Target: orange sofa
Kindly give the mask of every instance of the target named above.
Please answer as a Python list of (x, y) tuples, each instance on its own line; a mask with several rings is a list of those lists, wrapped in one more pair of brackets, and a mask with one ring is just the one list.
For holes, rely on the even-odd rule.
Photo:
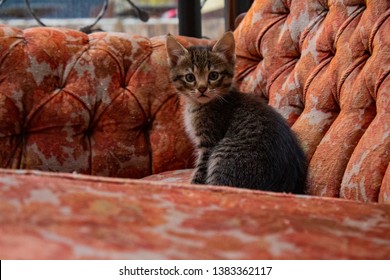
[[(390, 2), (385, 0), (371, 1), (354, 0), (330, 1), (310, 0), (304, 1), (256, 0), (235, 31), (237, 51), (236, 84), (242, 91), (262, 96), (286, 118), (300, 139), (309, 160), (309, 173), (307, 195), (301, 196), (224, 187), (192, 185), (188, 183), (194, 158), (192, 147), (184, 131), (181, 119), (181, 104), (169, 80), (164, 36), (151, 38), (132, 37), (122, 33), (95, 33), (87, 35), (74, 30), (54, 28), (32, 28), (23, 30), (0, 25), (0, 168), (0, 259), (284, 259), (390, 259), (390, 36)], [(214, 44), (209, 40), (179, 37), (183, 44)]]

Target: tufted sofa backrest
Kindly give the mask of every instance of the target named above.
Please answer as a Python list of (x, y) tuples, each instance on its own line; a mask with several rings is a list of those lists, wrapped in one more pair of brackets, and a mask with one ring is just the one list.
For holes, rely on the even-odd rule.
[(242, 91), (255, 92), (262, 95), (286, 117), (301, 140), (309, 160), (309, 193), (314, 195), (340, 197), (356, 200), (390, 202), (390, 55), (390, 1), (386, 0), (257, 0), (253, 5), (235, 32), (237, 43), (238, 64), (236, 76), (239, 87)]
[[(23, 30), (1, 25), (0, 30), (0, 168), (35, 169), (50, 171), (74, 172), (104, 176), (135, 178), (140, 178), (154, 173), (191, 166), (193, 161), (191, 145), (183, 132), (178, 100), (175, 92), (169, 80), (165, 47), (165, 37), (147, 38), (130, 36), (118, 33), (97, 33), (86, 35), (80, 32), (66, 29), (46, 28), (34, 28)], [(198, 41), (203, 44), (209, 41)]]

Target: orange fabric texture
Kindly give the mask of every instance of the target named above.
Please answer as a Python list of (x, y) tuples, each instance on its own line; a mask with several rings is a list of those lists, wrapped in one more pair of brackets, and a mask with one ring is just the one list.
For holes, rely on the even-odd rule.
[(139, 178), (166, 170), (191, 166), (191, 146), (184, 134), (176, 95), (169, 81), (163, 38), (150, 39), (139, 37), (130, 37), (123, 34), (96, 33), (89, 36), (77, 31), (47, 28), (35, 28), (23, 30), (1, 26), (0, 31), (0, 143), (0, 167), (44, 170), (49, 171), (76, 172), (103, 176)]
[(242, 91), (253, 92), (263, 95), (292, 125), (293, 130), (298, 134), (309, 160), (309, 194), (344, 198), (365, 201), (378, 201), (379, 192), (383, 192), (379, 201), (390, 203), (388, 192), (388, 179), (383, 178), (389, 164), (390, 154), (390, 38), (387, 33), (390, 28), (390, 2), (386, 0), (372, 1), (353, 0), (337, 1), (299, 1), (263, 0), (255, 2), (235, 32), (237, 43), (238, 62), (237, 71), (237, 82)]
[(364, 203), (335, 199), (290, 195), (231, 188), (155, 182), (146, 181), (30, 171), (0, 170), (0, 225), (0, 259), (7, 259), (390, 259), (390, 205)]
[[(76, 31), (52, 28), (34, 28), (23, 30), (0, 26), (0, 167), (6, 168), (69, 172), (115, 177), (140, 178), (165, 171), (191, 167), (193, 163), (192, 147), (186, 136), (182, 125), (180, 104), (168, 77), (168, 69), (164, 44), (165, 37), (145, 38), (116, 33), (96, 33), (88, 36)], [(309, 160), (309, 194), (323, 196), (340, 197), (355, 200), (390, 203), (388, 178), (385, 174), (389, 164), (390, 137), (389, 104), (390, 81), (389, 77), (390, 53), (390, 37), (386, 34), (390, 27), (390, 2), (385, 0), (371, 1), (352, 0), (324, 1), (317, 0), (303, 1), (257, 0), (235, 31), (237, 46), (237, 85), (243, 91), (262, 95), (288, 120), (301, 140)], [(204, 44), (211, 41), (180, 38), (183, 43)]]
[[(34, 28), (23, 30), (0, 25), (0, 259), (390, 259), (390, 118), (390, 35), (390, 1), (324, 0), (257, 0), (235, 31), (237, 46), (237, 86), (244, 92), (261, 95), (287, 119), (301, 140), (310, 162), (309, 195), (299, 196), (217, 186), (186, 185), (191, 175), (193, 162), (192, 145), (185, 135), (181, 119), (181, 105), (169, 80), (164, 36), (152, 38), (134, 37), (121, 33), (98, 33), (87, 35), (73, 30), (54, 28)], [(213, 44), (208, 40), (179, 37), (181, 44)], [(98, 176), (59, 173), (72, 172)], [(365, 203), (347, 200), (356, 200), (381, 203)], [(317, 196), (341, 197), (349, 199), (327, 198)], [(51, 172), (18, 169), (37, 169)]]

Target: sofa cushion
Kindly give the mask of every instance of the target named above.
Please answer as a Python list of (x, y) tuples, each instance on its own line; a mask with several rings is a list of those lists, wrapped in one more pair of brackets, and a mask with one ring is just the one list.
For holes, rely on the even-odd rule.
[[(82, 173), (103, 176), (140, 178), (165, 171), (193, 167), (192, 147), (184, 132), (181, 119), (181, 107), (169, 79), (164, 43), (165, 37), (146, 38), (117, 33), (96, 33), (88, 35), (72, 30), (53, 28), (34, 28), (23, 30), (0, 25), (0, 167)], [(379, 201), (389, 203), (389, 176), (390, 140), (390, 75), (390, 38), (387, 33), (390, 28), (390, 2), (386, 0), (369, 1), (357, 0), (306, 1), (256, 0), (235, 32), (237, 47), (237, 86), (245, 92), (261, 95), (287, 119), (301, 140), (309, 161), (308, 193), (312, 195), (338, 197), (369, 202)], [(196, 40), (192, 38), (179, 38), (183, 44), (211, 44), (211, 40)]]
[[(119, 33), (95, 33), (88, 35), (74, 30), (55, 28), (33, 28), (22, 30), (2, 25), (0, 32), (0, 168), (35, 169), (48, 171), (75, 172), (105, 176), (139, 178), (155, 173), (167, 170), (192, 166), (192, 147), (185, 135), (181, 119), (181, 113), (176, 94), (170, 83), (166, 58), (164, 37), (147, 38)], [(197, 40), (188, 38), (185, 42), (208, 44), (209, 40)]]
[(237, 44), (237, 84), (242, 91), (257, 93), (267, 99), (290, 123), (301, 140), (309, 161), (309, 177), (308, 192), (314, 195), (340, 197), (356, 200), (367, 201), (389, 200), (379, 193), (386, 193), (384, 176), (390, 160), (390, 37), (388, 33), (390, 29), (390, 0), (368, 1), (358, 0), (304, 1), (259, 0), (255, 1), (235, 32)]
[(151, 181), (157, 181), (163, 183), (171, 183), (186, 184), (190, 184), (192, 176), (194, 170), (192, 169), (184, 169), (180, 170), (166, 171), (161, 173), (155, 174), (142, 178), (142, 180)]
[(230, 188), (98, 177), (74, 174), (48, 173), (34, 171), (0, 170), (0, 259), (347, 259), (390, 259), (390, 205), (353, 202), (340, 199), (288, 195)]

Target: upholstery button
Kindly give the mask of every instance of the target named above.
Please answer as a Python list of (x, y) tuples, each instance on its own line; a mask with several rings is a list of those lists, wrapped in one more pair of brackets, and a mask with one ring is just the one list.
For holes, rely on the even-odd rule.
[(88, 127), (85, 132), (85, 136), (90, 138), (91, 136), (92, 138), (93, 132), (93, 128), (92, 127)]
[(26, 131), (22, 129), (19, 134), (19, 136), (18, 134), (19, 138), (23, 139), (26, 138), (27, 134), (27, 132)]
[(143, 126), (145, 131), (151, 130), (152, 126), (152, 121), (150, 117), (146, 120), (146, 121), (144, 125)]

